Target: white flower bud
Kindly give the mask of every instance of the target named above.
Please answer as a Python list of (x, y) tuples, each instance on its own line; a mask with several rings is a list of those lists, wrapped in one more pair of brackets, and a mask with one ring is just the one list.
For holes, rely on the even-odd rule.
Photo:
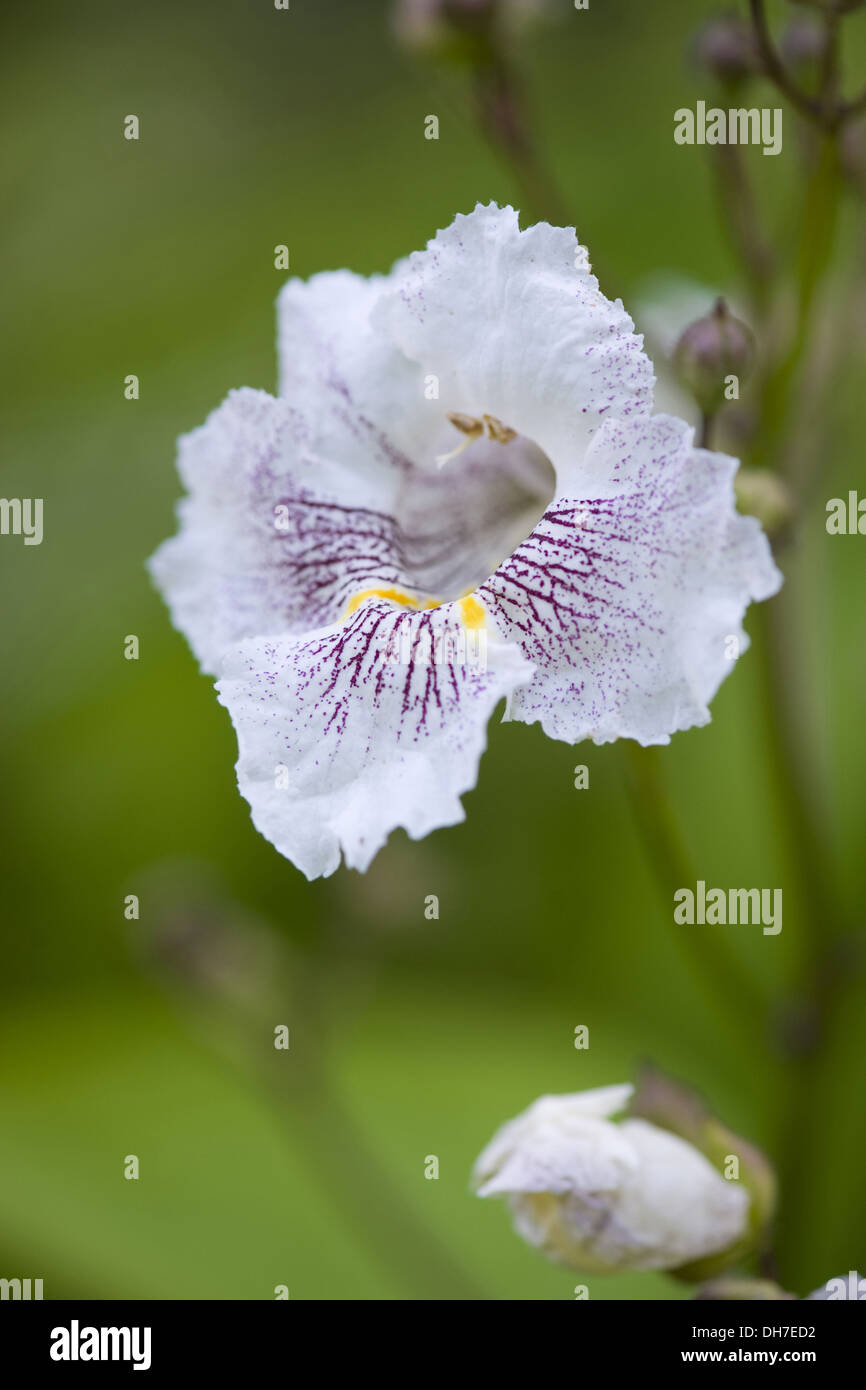
[(673, 1134), (641, 1119), (610, 1120), (626, 1106), (633, 1088), (625, 1084), (569, 1095), (543, 1097), (499, 1130), (476, 1164), (474, 1179), (479, 1196), (507, 1196), (518, 1234), (558, 1263), (586, 1271), (674, 1269), (730, 1248), (747, 1233), (749, 1193), (735, 1182), (726, 1180), (696, 1148)]

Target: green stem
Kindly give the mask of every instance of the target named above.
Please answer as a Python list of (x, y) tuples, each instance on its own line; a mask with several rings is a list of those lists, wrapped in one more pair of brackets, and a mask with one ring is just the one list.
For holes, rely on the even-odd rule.
[(712, 447), (711, 443), (716, 415), (716, 412), (708, 412), (704, 411), (701, 415), (700, 427), (698, 433), (698, 447), (708, 449)]
[(796, 325), (788, 351), (768, 374), (764, 384), (761, 411), (764, 423), (762, 452), (765, 466), (772, 466), (784, 452), (782, 446), (789, 417), (793, 383), (808, 340), (817, 294), (829, 261), (835, 237), (842, 182), (840, 160), (836, 139), (828, 136), (823, 139), (808, 183), (804, 205), (797, 273), (798, 296)]
[[(307, 956), (307, 969), (300, 978), (293, 1009), (298, 1035), (316, 1040), (316, 1046), (294, 1051), (289, 1069), (285, 1059), (268, 1054), (262, 1077), (291, 1139), (305, 1153), (311, 1170), (343, 1217), (397, 1282), (403, 1296), (419, 1299), (483, 1300), (487, 1297), (415, 1211), (381, 1163), (335, 1087), (331, 1076), (328, 1045), (335, 973), (325, 933), (320, 933)], [(258, 1027), (248, 1041), (260, 1056)], [(417, 1178), (427, 1186), (421, 1171), (419, 1154)]]
[(811, 719), (799, 703), (802, 695), (801, 662), (793, 647), (791, 630), (794, 618), (786, 595), (780, 595), (758, 609), (756, 616), (759, 666), (764, 688), (764, 740), (775, 790), (776, 809), (800, 883), (807, 919), (813, 927), (813, 938), (822, 940), (827, 921), (839, 922), (840, 912), (833, 871), (815, 809), (817, 797), (806, 771), (808, 760), (802, 751), (810, 746), (815, 734)]
[(816, 731), (799, 706), (801, 696), (800, 663), (793, 642), (794, 614), (789, 611), (784, 592), (761, 610), (758, 649), (765, 688), (765, 737), (776, 800), (776, 812), (799, 885), (806, 929), (800, 992), (783, 1024), (781, 1041), (789, 1062), (789, 1100), (777, 1146), (780, 1168), (780, 1211), (777, 1225), (785, 1256), (797, 1246), (797, 1232), (812, 1195), (818, 1146), (814, 1131), (832, 1026), (852, 969), (846, 946), (843, 910), (836, 885), (836, 877), (814, 808), (817, 800), (806, 781), (804, 751), (812, 745)]
[[(270, 1088), (289, 1138), (305, 1153), (309, 1167), (335, 1207), (396, 1282), (402, 1298), (468, 1301), (484, 1300), (488, 1295), (473, 1282), (425, 1224), (416, 1217), (413, 1207), (401, 1194), (398, 1185), (385, 1173), (353, 1119), (320, 1070), (314, 1089), (306, 1089), (302, 1095), (287, 1094), (284, 1088)], [(418, 1181), (423, 1182), (419, 1156)]]
[(496, 54), (475, 65), (476, 99), (479, 126), (493, 147), (513, 169), (528, 210), (535, 217), (544, 217), (559, 225), (572, 225), (566, 205), (552, 176), (542, 163), (531, 130), (523, 89), (518, 77), (503, 54)]
[(711, 148), (717, 180), (718, 199), (731, 247), (742, 265), (755, 312), (759, 319), (764, 316), (772, 290), (776, 264), (776, 255), (763, 232), (754, 193), (741, 148), (735, 145), (720, 145)]
[[(552, 225), (576, 227), (576, 222), (556, 181), (540, 156), (529, 118), (524, 90), (519, 75), (505, 53), (494, 49), (475, 65), (475, 94), (478, 125), (491, 146), (513, 171), (526, 211), (531, 218), (548, 220)], [(608, 294), (612, 294), (613, 280), (593, 254), (593, 272), (597, 279), (605, 284)]]
[(719, 996), (738, 1014), (738, 1026), (747, 1034), (760, 1034), (767, 1014), (767, 1001), (751, 976), (728, 950), (726, 940), (711, 930), (701, 935), (690, 929), (677, 927), (673, 918), (675, 890), (696, 884), (697, 878), (678, 830), (676, 819), (664, 787), (657, 747), (644, 748), (630, 740), (624, 744), (628, 770), (628, 784), (634, 813), (646, 845), (648, 857), (672, 925), (676, 930), (675, 939), (678, 951), (693, 979), (717, 1014), (725, 1011)]
[[(805, 951), (801, 969), (801, 997), (787, 1023), (783, 1042), (791, 1063), (787, 1116), (779, 1142), (782, 1208), (779, 1229), (787, 1248), (796, 1246), (797, 1230), (809, 1199), (810, 1166), (804, 1150), (818, 1098), (824, 1050), (845, 979), (841, 948), (843, 916), (832, 862), (821, 829), (815, 792), (808, 771), (808, 754), (817, 740), (813, 717), (803, 703), (802, 655), (796, 647), (800, 625), (789, 589), (757, 611), (757, 649), (764, 690), (764, 731), (777, 815), (799, 886), (805, 925)], [(818, 294), (832, 255), (842, 183), (838, 143), (832, 134), (824, 134), (807, 184), (797, 267), (797, 317), (789, 348), (765, 379), (760, 405), (762, 449), (765, 465), (790, 473), (788, 442), (791, 436), (795, 380), (802, 365)], [(829, 55), (824, 66), (819, 103), (826, 130), (832, 130), (830, 115), (838, 85), (837, 28), (831, 22)]]
[[(282, 1127), (326, 1196), (391, 1277), (403, 1298), (481, 1300), (488, 1297), (450, 1253), (400, 1189), (347, 1108), (332, 1080), (329, 1049), (336, 972), (320, 931), (306, 957), (287, 954), (275, 931), (265, 947), (262, 929), (252, 932), (242, 917), (213, 924), (208, 903), (201, 909), (177, 912), (154, 937), (153, 958), (178, 998), (188, 1023), (197, 1023), (209, 1046), (231, 1064), (246, 1091), (253, 1079), (274, 1109)], [(274, 1019), (292, 1019), (292, 1051), (278, 1051), (273, 1045)], [(424, 1155), (418, 1155), (417, 1181), (427, 1187), (420, 1168)]]
[(766, 75), (801, 114), (820, 125), (824, 124), (824, 111), (821, 103), (808, 96), (796, 83), (782, 61), (773, 43), (766, 14), (764, 0), (749, 0), (756, 41)]

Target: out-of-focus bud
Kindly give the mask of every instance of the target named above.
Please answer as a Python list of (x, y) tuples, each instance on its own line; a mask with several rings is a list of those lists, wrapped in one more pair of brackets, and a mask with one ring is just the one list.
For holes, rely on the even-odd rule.
[(737, 1245), (745, 1239), (749, 1223), (749, 1195), (741, 1184), (728, 1182), (695, 1147), (674, 1134), (638, 1118), (611, 1119), (627, 1106), (633, 1087), (624, 1084), (570, 1095), (545, 1096), (500, 1129), (477, 1161), (473, 1178), (479, 1196), (506, 1196), (518, 1234), (557, 1263), (589, 1272), (675, 1269)]
[(673, 366), (682, 383), (692, 394), (704, 413), (713, 414), (724, 402), (732, 377), (737, 378), (737, 389), (752, 371), (755, 355), (755, 341), (750, 329), (731, 314), (724, 299), (720, 298), (711, 313), (695, 321), (682, 334), (673, 352)]
[(290, 948), (270, 926), (249, 909), (234, 901), (216, 875), (206, 866), (184, 862), (159, 864), (142, 873), (143, 893), (150, 904), (146, 922), (138, 923), (131, 942), (140, 960), (184, 1006), (214, 1017), (227, 1029), (229, 1019), (243, 1031), (258, 1028), (261, 1019), (267, 1020), (284, 1011), (294, 970)]
[(699, 1150), (717, 1173), (724, 1173), (726, 1185), (747, 1193), (748, 1226), (736, 1241), (718, 1255), (689, 1261), (673, 1271), (677, 1277), (693, 1282), (702, 1282), (711, 1278), (744, 1255), (766, 1247), (776, 1205), (777, 1183), (774, 1168), (765, 1154), (723, 1125), (712, 1113), (697, 1092), (647, 1064), (641, 1069), (629, 1113), (668, 1129)]
[(739, 512), (758, 518), (767, 535), (776, 536), (784, 532), (794, 519), (796, 507), (792, 492), (783, 479), (769, 470), (752, 470), (740, 468), (735, 479), (735, 491)]
[(694, 1296), (696, 1301), (796, 1301), (797, 1295), (785, 1291), (773, 1282), (768, 1280), (734, 1279), (721, 1278), (701, 1285)]
[(751, 27), (737, 13), (727, 13), (713, 18), (699, 29), (693, 40), (692, 49), (694, 61), (703, 70), (708, 71), (726, 86), (735, 87), (741, 84), (758, 70), (759, 64)]
[(397, 39), (408, 48), (430, 55), (472, 60), (488, 55), (501, 39), (510, 37), (524, 28), (547, 7), (549, 0), (396, 0), (393, 15), (393, 26)]
[(788, 66), (801, 81), (810, 86), (816, 85), (829, 44), (829, 34), (826, 24), (813, 15), (802, 15), (792, 20), (780, 38), (780, 50)]
[(858, 1271), (852, 1270), (846, 1275), (829, 1279), (822, 1287), (807, 1295), (806, 1301), (866, 1301), (866, 1278), (860, 1275)]

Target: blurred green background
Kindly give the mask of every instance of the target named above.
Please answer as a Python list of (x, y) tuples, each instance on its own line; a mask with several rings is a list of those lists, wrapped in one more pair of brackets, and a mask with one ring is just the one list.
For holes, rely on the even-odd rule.
[[(479, 200), (519, 201), (519, 188), (476, 132), (466, 75), (401, 53), (377, 0), (294, 0), (285, 14), (265, 0), (89, 0), (79, 7), (51, 1), (4, 12), (0, 91), (3, 124), (3, 495), (45, 498), (45, 541), (37, 548), (3, 537), (3, 923), (0, 1037), (0, 1275), (44, 1277), (46, 1298), (270, 1298), (281, 1283), (297, 1298), (359, 1299), (480, 1296), (505, 1299), (570, 1299), (579, 1276), (549, 1265), (512, 1235), (506, 1211), (468, 1195), (470, 1165), (497, 1126), (541, 1094), (625, 1081), (646, 1056), (700, 1087), (729, 1125), (783, 1160), (797, 1190), (782, 1207), (781, 1282), (802, 1293), (864, 1261), (864, 982), (853, 972), (822, 1053), (806, 1066), (774, 1046), (782, 1018), (797, 1007), (806, 927), (769, 787), (755, 651), (748, 654), (714, 701), (712, 726), (679, 736), (661, 756), (698, 874), (711, 884), (784, 887), (784, 931), (772, 938), (753, 926), (718, 929), (772, 1005), (766, 1014), (699, 990), (632, 817), (619, 747), (570, 749), (527, 727), (494, 725), (465, 823), (414, 845), (398, 832), (365, 877), (344, 871), (311, 886), (255, 832), (235, 785), (232, 728), (148, 581), (143, 562), (173, 527), (175, 436), (199, 424), (234, 385), (275, 386), (273, 246), (288, 243), (295, 275), (343, 266), (381, 272)], [(715, 6), (691, 0), (594, 0), (585, 14), (553, 0), (558, 17), (526, 38), (521, 54), (539, 137), (594, 260), (628, 302), (651, 272), (674, 269), (712, 286), (734, 281), (702, 152), (673, 144), (673, 110), (707, 94), (685, 58), (689, 33)], [(826, 537), (823, 500), (862, 484), (866, 401), (853, 373), (839, 383), (820, 494), (784, 563), (800, 602), (805, 694), (820, 742), (802, 750), (828, 788), (822, 811), (848, 909), (857, 921), (865, 890), (862, 701), (866, 663), (862, 539)], [(275, 1021), (293, 1029), (277, 1099), (235, 1043), (237, 1015), (193, 1006), (141, 961), (177, 914), (277, 943), (286, 973), (263, 970), (280, 1003), (261, 1029), (263, 1066)], [(591, 1298), (683, 1298), (686, 1290), (661, 1274), (589, 1279)], [(784, 231), (794, 160), (757, 157), (761, 193)], [(141, 922), (124, 921), (124, 895), (141, 894)], [(121, 138), (127, 113), (141, 117), (140, 142)], [(573, 789), (574, 764), (590, 766), (590, 790)], [(139, 635), (140, 661), (123, 660), (124, 636)], [(422, 138), (426, 114), (439, 114), (440, 141)], [(842, 238), (861, 237), (856, 207), (848, 210)], [(124, 400), (126, 374), (139, 374), (141, 400)], [(574, 1050), (575, 1025), (589, 1025), (590, 1050)], [(122, 1178), (128, 1153), (140, 1158), (140, 1181)], [(331, 1109), (309, 1101), (322, 1083), (327, 1073)], [(424, 897), (436, 893), (441, 918), (425, 921)], [(429, 1154), (440, 1158), (439, 1181), (423, 1178)]]

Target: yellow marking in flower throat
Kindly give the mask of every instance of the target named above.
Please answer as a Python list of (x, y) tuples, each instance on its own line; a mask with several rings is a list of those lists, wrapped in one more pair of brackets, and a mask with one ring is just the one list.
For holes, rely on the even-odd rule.
[[(350, 598), (342, 620), (348, 619), (361, 605), (367, 598), (382, 598), (417, 611), (436, 609), (443, 606), (443, 601), (432, 599), (421, 601), (395, 588), (368, 588)], [(477, 630), (485, 624), (486, 614), (484, 607), (470, 592), (457, 600), (463, 625), (468, 629)]]
[(459, 600), (462, 619), (466, 629), (475, 630), (480, 628), (485, 624), (486, 614), (483, 605), (475, 598), (470, 593)]
[(433, 603), (422, 604), (416, 599), (394, 588), (369, 588), (353, 596), (349, 602), (344, 617), (347, 618), (353, 614), (367, 598), (378, 597), (395, 602), (401, 605), (415, 609), (426, 607), (437, 606)]

